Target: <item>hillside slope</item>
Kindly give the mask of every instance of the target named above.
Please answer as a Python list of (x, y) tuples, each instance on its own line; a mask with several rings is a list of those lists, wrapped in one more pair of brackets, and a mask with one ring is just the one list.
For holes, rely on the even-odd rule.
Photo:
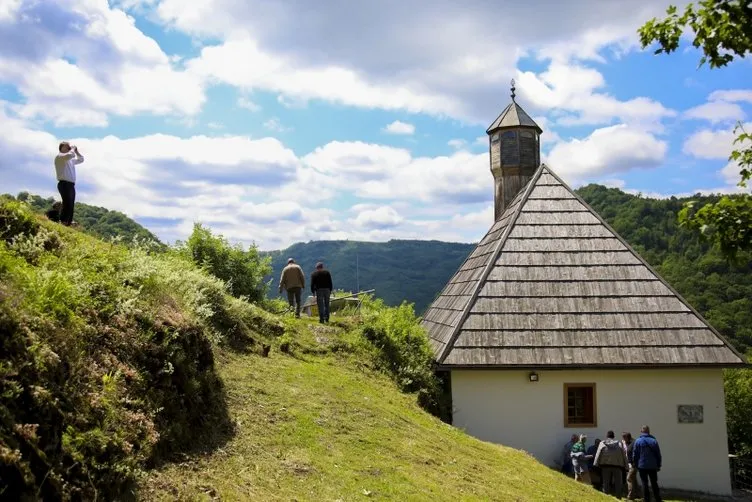
[[(159, 243), (159, 239), (151, 232), (140, 224), (119, 211), (114, 211), (104, 208), (83, 203), (77, 201), (74, 221), (78, 224), (80, 229), (90, 234), (104, 239), (119, 238), (126, 242), (131, 242), (135, 238), (141, 240), (149, 240)], [(38, 214), (43, 214), (51, 208), (56, 199), (50, 198), (45, 199), (37, 195), (22, 192), (15, 198), (26, 203)], [(7, 194), (5, 197), (10, 198)]]
[(229, 412), (236, 424), (236, 435), (216, 452), (164, 468), (145, 482), (142, 496), (148, 500), (312, 500), (408, 500), (445, 501), (468, 500), (529, 501), (546, 500), (557, 501), (604, 500), (608, 498), (549, 469), (521, 451), (481, 442), (425, 413), (416, 404), (413, 396), (400, 393), (393, 383), (362, 360), (343, 354), (345, 331), (337, 327), (322, 327), (299, 321), (295, 338), (295, 350), (292, 356), (272, 352), (272, 357), (233, 355), (227, 358), (219, 371), (227, 387)]

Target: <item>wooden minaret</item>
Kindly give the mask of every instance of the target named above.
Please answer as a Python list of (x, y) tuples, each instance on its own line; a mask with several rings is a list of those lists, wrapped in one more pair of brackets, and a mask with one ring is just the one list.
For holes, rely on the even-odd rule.
[(515, 81), (511, 80), (511, 95), (512, 101), (501, 113), (487, 130), (489, 138), (490, 168), (495, 180), (495, 220), (498, 220), (506, 208), (518, 193), (529, 181), (540, 164), (540, 135), (543, 131), (526, 112), (515, 102)]

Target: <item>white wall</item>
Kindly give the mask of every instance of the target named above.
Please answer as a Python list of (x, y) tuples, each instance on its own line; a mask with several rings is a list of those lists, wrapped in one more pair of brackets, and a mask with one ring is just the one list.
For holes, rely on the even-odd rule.
[[(642, 424), (649, 425), (661, 448), (663, 463), (659, 478), (659, 486), (719, 494), (731, 494), (728, 457), (722, 369), (697, 369), (688, 370), (592, 370), (538, 371), (539, 382), (529, 382), (529, 371), (505, 370), (454, 370), (451, 375), (454, 425), (481, 439), (528, 451), (545, 464), (552, 466), (572, 433), (587, 433), (589, 445), (596, 438), (604, 439), (607, 430), (613, 430), (619, 438), (622, 431), (630, 431), (636, 439)], [(597, 429), (570, 428), (564, 427), (564, 383), (589, 383), (596, 382)], [(704, 424), (681, 424), (676, 421), (678, 404), (701, 404), (704, 408)]]

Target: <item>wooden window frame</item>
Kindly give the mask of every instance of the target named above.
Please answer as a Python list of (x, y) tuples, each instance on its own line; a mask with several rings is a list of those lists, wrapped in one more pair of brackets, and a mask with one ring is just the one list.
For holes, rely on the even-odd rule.
[[(583, 382), (581, 383), (564, 383), (563, 392), (563, 419), (565, 428), (597, 428), (597, 390), (596, 383), (592, 382)], [(570, 388), (581, 388), (583, 387), (592, 389), (592, 411), (593, 423), (571, 423), (570, 425), (568, 410), (568, 393)]]

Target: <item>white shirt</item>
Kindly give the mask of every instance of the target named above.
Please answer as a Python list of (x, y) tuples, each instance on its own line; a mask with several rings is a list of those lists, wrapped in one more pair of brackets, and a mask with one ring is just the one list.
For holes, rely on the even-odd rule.
[(85, 160), (83, 156), (72, 150), (66, 153), (60, 153), (56, 155), (54, 162), (58, 181), (67, 181), (72, 183), (76, 183), (76, 165), (81, 163)]

